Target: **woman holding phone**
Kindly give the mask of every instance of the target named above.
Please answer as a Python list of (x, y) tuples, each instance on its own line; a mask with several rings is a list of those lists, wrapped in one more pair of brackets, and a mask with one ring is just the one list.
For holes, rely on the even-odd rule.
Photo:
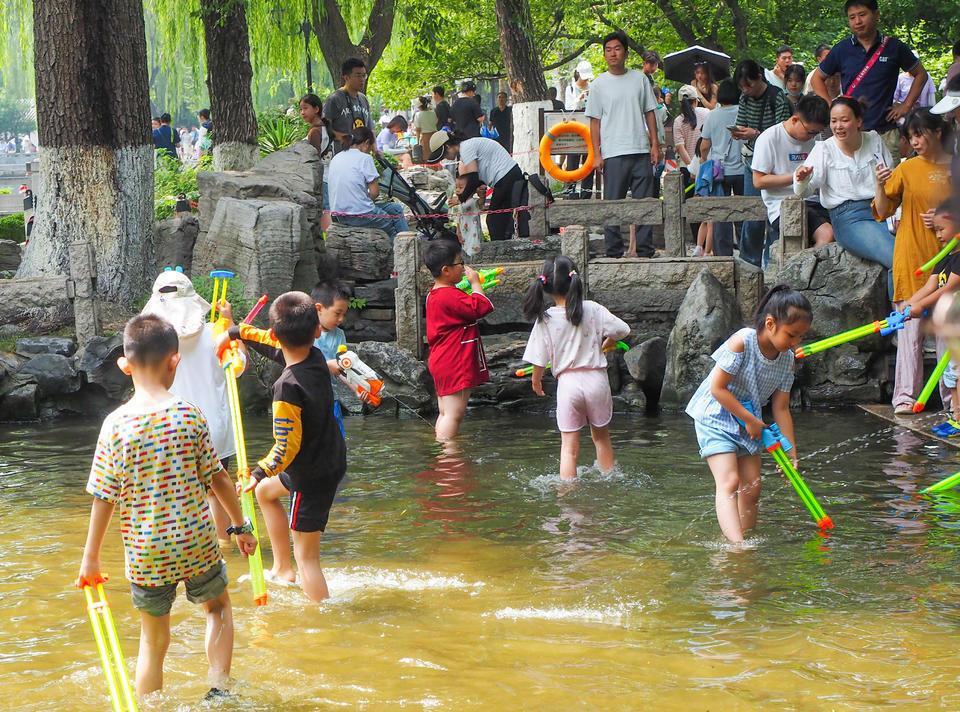
[(875, 221), (871, 203), (877, 191), (876, 169), (880, 166), (888, 166), (891, 161), (889, 152), (876, 132), (862, 131), (863, 109), (858, 100), (841, 95), (832, 101), (830, 115), (830, 127), (833, 134), (828, 140), (816, 143), (805, 162), (794, 174), (794, 191), (798, 196), (805, 197), (819, 191), (821, 204), (829, 211), (835, 239), (842, 247), (859, 257), (879, 263), (888, 269), (888, 297), (893, 298), (894, 239), (884, 223)]

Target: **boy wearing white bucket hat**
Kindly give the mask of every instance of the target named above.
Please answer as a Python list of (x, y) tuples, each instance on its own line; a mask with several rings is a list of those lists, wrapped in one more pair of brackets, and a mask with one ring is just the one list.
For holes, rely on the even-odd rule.
[(948, 83), (943, 98), (930, 109), (930, 113), (944, 115), (948, 122), (951, 118), (954, 123), (954, 129), (953, 133), (954, 145), (952, 153), (957, 157), (960, 143), (960, 100), (960, 73), (951, 79)]
[[(166, 269), (155, 279), (151, 297), (142, 310), (141, 314), (155, 314), (168, 320), (176, 329), (179, 339), (180, 364), (170, 391), (197, 407), (206, 418), (215, 450), (225, 468), (229, 457), (236, 454), (232, 421), (227, 394), (225, 377), (215, 352), (212, 324), (205, 322), (212, 306), (196, 292), (190, 279), (178, 269)], [(226, 531), (231, 523), (228, 515), (212, 492), (208, 497), (221, 547), (231, 540)]]

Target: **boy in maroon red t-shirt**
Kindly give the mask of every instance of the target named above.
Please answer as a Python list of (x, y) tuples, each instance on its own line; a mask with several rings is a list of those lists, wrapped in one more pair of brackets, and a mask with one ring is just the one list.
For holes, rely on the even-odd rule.
[[(464, 264), (460, 245), (447, 239), (431, 242), (423, 259), (435, 278), (435, 282), (426, 300), (426, 326), (430, 352), (428, 366), (435, 383), (438, 399), (439, 416), (436, 423), (436, 439), (441, 441), (456, 437), (472, 389), (490, 380), (480, 336), (478, 321), (493, 311), (493, 305), (483, 292), (480, 276), (475, 270)], [(467, 294), (455, 286), (465, 275), (471, 286), (473, 294)]]

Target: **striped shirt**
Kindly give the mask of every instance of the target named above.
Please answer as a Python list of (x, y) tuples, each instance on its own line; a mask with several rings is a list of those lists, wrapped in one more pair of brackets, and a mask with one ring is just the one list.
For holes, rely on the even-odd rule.
[(759, 98), (754, 98), (742, 93), (739, 100), (739, 108), (737, 118), (737, 125), (757, 129), (762, 133), (766, 129), (789, 118), (792, 112), (789, 102), (781, 90), (772, 85), (768, 85), (767, 91)]
[[(733, 376), (727, 387), (738, 401), (751, 404), (746, 407), (759, 417), (762, 407), (776, 391), (789, 393), (794, 380), (794, 354), (791, 350), (781, 353), (773, 360), (767, 359), (760, 350), (755, 329), (747, 327), (735, 332), (744, 342), (743, 352), (737, 353), (731, 350), (729, 339), (712, 354), (718, 368)], [(711, 393), (711, 383), (713, 376), (712, 370), (701, 384), (687, 405), (685, 412), (702, 425), (719, 429), (731, 435), (750, 453), (756, 453), (760, 443), (753, 441), (731, 413), (721, 406)]]

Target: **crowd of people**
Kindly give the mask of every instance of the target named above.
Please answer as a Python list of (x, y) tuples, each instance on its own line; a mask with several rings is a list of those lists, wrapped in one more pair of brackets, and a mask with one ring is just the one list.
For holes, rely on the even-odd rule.
[(155, 151), (168, 158), (184, 163), (196, 163), (204, 155), (209, 155), (212, 151), (212, 138), (211, 133), (213, 125), (209, 108), (202, 108), (197, 113), (198, 126), (190, 127), (183, 126), (178, 128), (172, 126), (172, 117), (168, 112), (152, 118), (152, 135)]

